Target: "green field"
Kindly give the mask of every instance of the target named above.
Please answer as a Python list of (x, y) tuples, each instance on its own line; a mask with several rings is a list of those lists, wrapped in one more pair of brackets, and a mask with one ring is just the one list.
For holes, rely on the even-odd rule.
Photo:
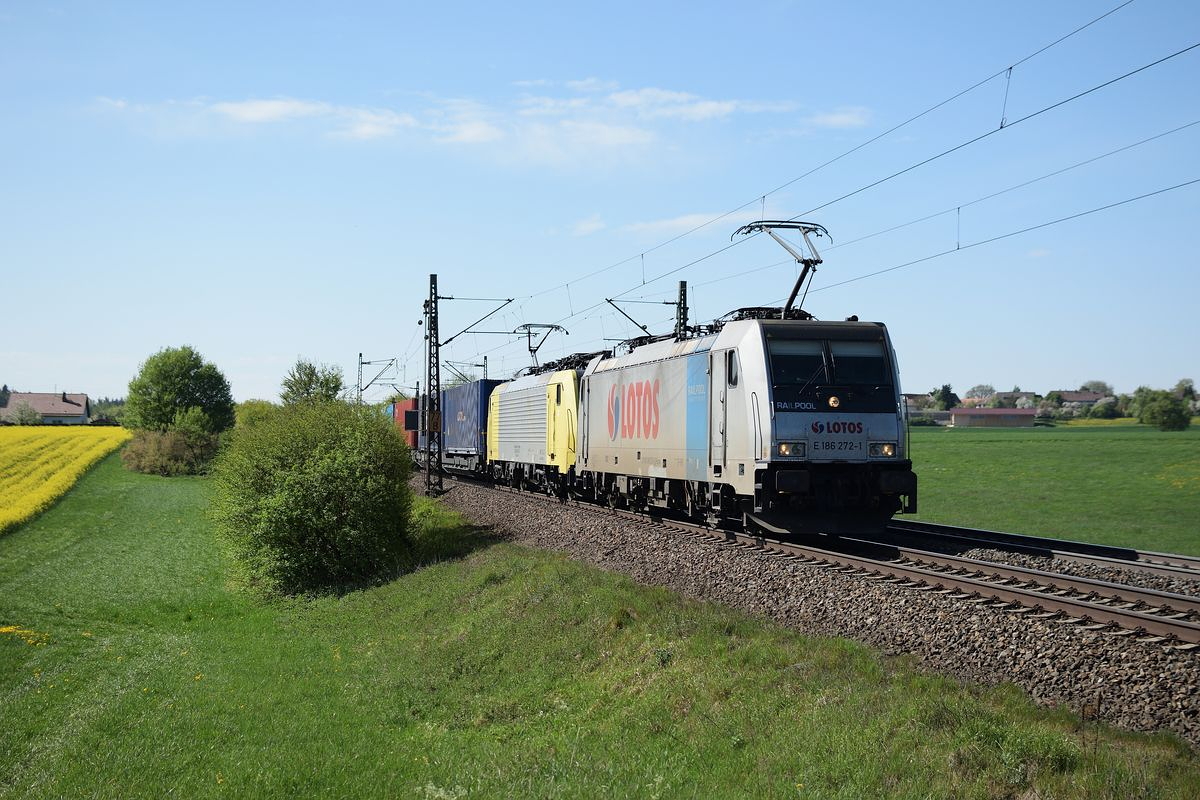
[(911, 438), (914, 466), (919, 478), (919, 519), (1146, 549), (1200, 555), (1200, 425), (1181, 432), (1162, 432), (1147, 426), (1126, 424), (1014, 429), (913, 428)]
[(1200, 760), (1171, 738), (1126, 735), (1080, 724), (1066, 713), (1038, 711), (1016, 691), (968, 689), (847, 642), (809, 639), (722, 608), (692, 602), (548, 554), (494, 541), (421, 502), (417, 561), (438, 561), (386, 585), (352, 594), (264, 606), (230, 590), (205, 512), (207, 480), (128, 474), (109, 456), (53, 509), (0, 539), (0, 794), (5, 797), (495, 797), (1194, 797), (1200, 795)]

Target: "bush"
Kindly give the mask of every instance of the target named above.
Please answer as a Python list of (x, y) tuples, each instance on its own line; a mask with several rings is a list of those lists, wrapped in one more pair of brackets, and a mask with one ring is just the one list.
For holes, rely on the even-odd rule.
[(133, 471), (170, 477), (174, 476), (203, 473), (217, 451), (218, 441), (216, 435), (206, 434), (199, 438), (179, 430), (163, 431), (138, 430), (133, 433), (133, 437), (121, 454), (122, 461), (126, 468)]
[(237, 404), (235, 408), (235, 426), (241, 428), (252, 427), (267, 418), (278, 410), (280, 406), (265, 400), (252, 399)]
[(269, 415), (248, 427), (235, 429), (214, 465), (215, 486), (212, 512), (220, 536), (245, 584), (252, 590), (269, 596), (345, 589), (368, 584), (395, 575), (406, 561), (410, 459), (404, 440), (391, 421), (369, 409), (336, 402), (292, 405)]
[(1117, 419), (1120, 415), (1120, 410), (1118, 406), (1118, 401), (1116, 397), (1110, 396), (1098, 401), (1093, 405), (1089, 414), (1090, 418), (1097, 419)]
[(1154, 391), (1147, 397), (1140, 408), (1139, 421), (1145, 424), (1157, 426), (1161, 431), (1183, 431), (1189, 426), (1191, 421), (1190, 410), (1183, 400), (1166, 391)]

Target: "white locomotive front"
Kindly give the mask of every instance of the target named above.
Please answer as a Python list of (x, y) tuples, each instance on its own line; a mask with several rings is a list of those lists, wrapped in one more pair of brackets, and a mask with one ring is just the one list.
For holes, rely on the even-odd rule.
[(897, 361), (884, 324), (868, 322), (823, 322), (801, 320), (760, 322), (772, 416), (771, 448), (757, 471), (754, 507), (764, 520), (783, 520), (789, 530), (811, 527), (826, 530), (850, 530), (863, 525), (877, 527), (896, 513), (916, 511), (916, 480), (908, 453), (906, 409), (900, 391)]

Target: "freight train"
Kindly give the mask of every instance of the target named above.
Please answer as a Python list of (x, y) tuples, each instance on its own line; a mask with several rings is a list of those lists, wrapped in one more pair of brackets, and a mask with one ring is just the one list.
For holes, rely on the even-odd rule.
[(907, 416), (894, 349), (885, 324), (849, 318), (842, 322), (820, 321), (791, 305), (817, 255), (805, 260), (771, 230), (798, 227), (805, 236), (825, 230), (807, 223), (760, 223), (738, 229), (768, 231), (806, 266), (785, 307), (741, 309), (723, 321), (685, 335), (643, 338), (619, 356), (611, 352), (576, 355), (507, 382), (477, 381), (446, 389), (440, 397), (443, 464), (449, 469), (471, 473), (507, 485), (636, 510), (665, 509), (711, 525), (732, 521), (773, 534), (851, 532), (882, 527), (894, 514), (916, 512), (918, 483), (909, 457)]
[(729, 322), (706, 336), (648, 342), (623, 355), (595, 354), (508, 381), (476, 381), (444, 390), (441, 400), (443, 462), (449, 470), (473, 473), (507, 485), (633, 509), (669, 509), (702, 521), (738, 520), (773, 533), (819, 532), (840, 533), (881, 526), (895, 514), (916, 511), (917, 482), (908, 453), (906, 410), (900, 392), (896, 356), (884, 324), (873, 322), (747, 318)]

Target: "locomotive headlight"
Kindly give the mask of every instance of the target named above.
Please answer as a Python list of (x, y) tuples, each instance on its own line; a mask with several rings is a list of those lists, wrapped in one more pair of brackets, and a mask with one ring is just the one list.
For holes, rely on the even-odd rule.
[(804, 457), (806, 453), (806, 443), (802, 442), (780, 442), (777, 446), (778, 455), (782, 457)]
[(841, 403), (840, 398), (836, 396), (831, 396), (828, 400), (829, 407), (835, 409), (839, 407)]
[(870, 457), (883, 458), (895, 458), (897, 449), (896, 443), (890, 442), (874, 442), (869, 444), (869, 453)]

